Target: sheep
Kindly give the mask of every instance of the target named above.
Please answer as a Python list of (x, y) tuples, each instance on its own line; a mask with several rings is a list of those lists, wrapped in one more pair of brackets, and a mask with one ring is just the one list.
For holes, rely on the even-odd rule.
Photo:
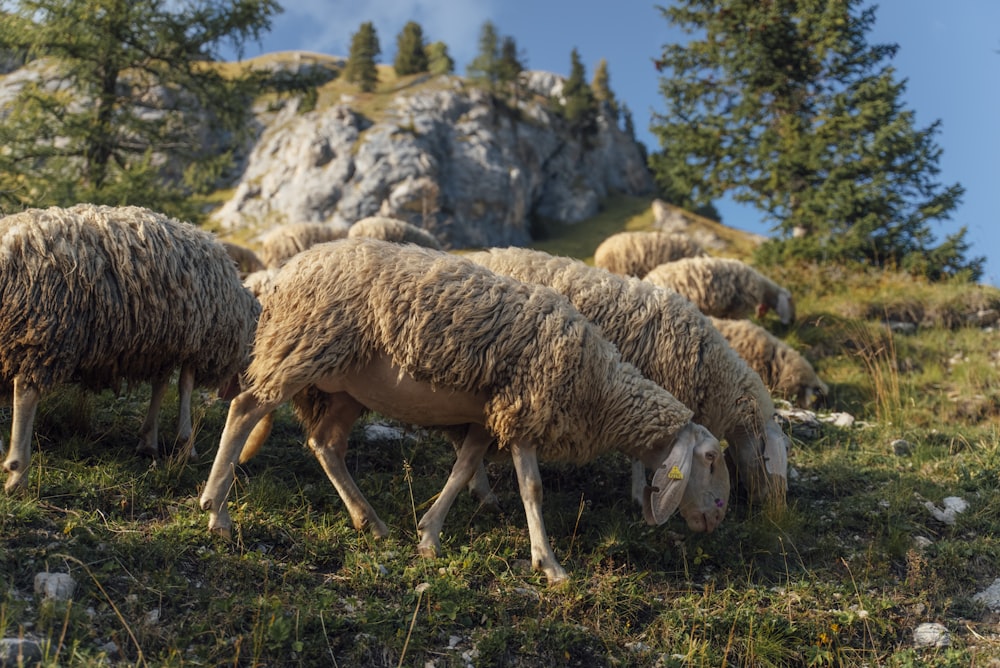
[(655, 231), (625, 231), (608, 236), (594, 251), (594, 265), (620, 275), (641, 277), (660, 264), (688, 257), (699, 257), (708, 255), (703, 247), (686, 234)]
[(802, 354), (764, 328), (748, 320), (731, 320), (712, 317), (711, 321), (734, 349), (760, 376), (772, 394), (791, 400), (799, 408), (812, 408), (814, 404), (824, 402), (829, 388), (817, 375), (813, 367)]
[(115, 387), (122, 381), (151, 381), (153, 397), (141, 430), (138, 452), (157, 455), (159, 409), (173, 369), (180, 367), (178, 439), (185, 441), (191, 437), (190, 397), (194, 386), (216, 385), (235, 376), (246, 364), (260, 305), (239, 281), (235, 265), (211, 233), (144, 208), (81, 204), (68, 208), (29, 209), (0, 219), (0, 386), (14, 389), (11, 446), (3, 465), (9, 474), (4, 488), (9, 492), (24, 486), (30, 462), (34, 414), (42, 394), (63, 383), (75, 382), (92, 389)]
[(267, 232), (259, 238), (260, 249), (259, 256), (267, 268), (279, 268), (293, 256), (298, 253), (307, 249), (316, 244), (343, 238), (347, 235), (346, 229), (333, 226), (329, 224), (316, 222), (301, 222), (282, 225)]
[(713, 257), (685, 258), (659, 265), (645, 275), (644, 279), (658, 286), (674, 290), (692, 301), (707, 315), (723, 318), (738, 319), (748, 317), (756, 309), (757, 317), (763, 317), (768, 309), (774, 309), (783, 325), (789, 325), (795, 318), (794, 303), (790, 292), (747, 264), (737, 259)]
[(417, 226), (404, 221), (392, 218), (379, 216), (371, 216), (358, 221), (348, 229), (348, 237), (353, 238), (364, 237), (399, 243), (411, 243), (437, 250), (443, 250), (440, 242), (429, 232)]
[(265, 267), (262, 261), (253, 250), (247, 247), (236, 243), (222, 240), (221, 242), (227, 253), (233, 260), (236, 264), (241, 278), (257, 271), (263, 270)]
[[(635, 278), (619, 276), (568, 257), (555, 257), (544, 252), (521, 248), (504, 248), (466, 254), (466, 258), (493, 271), (518, 280), (545, 285), (566, 296), (579, 311), (602, 329), (605, 336), (617, 346), (624, 360), (637, 366), (645, 375), (665, 388), (694, 412), (693, 420), (729, 443), (737, 474), (735, 482), (745, 489), (751, 500), (764, 502), (779, 510), (785, 503), (788, 441), (773, 418), (775, 408), (761, 377), (742, 360), (702, 313), (684, 297)], [(481, 499), (492, 499), (482, 468), (472, 482), (472, 492)], [(633, 480), (633, 497), (641, 502), (644, 477), (640, 466)]]
[(368, 239), (347, 239), (311, 248), (290, 261), (277, 276), (273, 291), (265, 296), (244, 391), (232, 400), (217, 455), (199, 503), (210, 514), (209, 530), (229, 538), (232, 524), (225, 504), (237, 459), (256, 422), (290, 397), (308, 435), (308, 443), (350, 511), (354, 526), (383, 537), (388, 531), (350, 477), (344, 460), (351, 423), (367, 409), (419, 426), (468, 425), (468, 433), (443, 490), (418, 525), (420, 555), (437, 555), (444, 518), (457, 493), (467, 483), (495, 440), (498, 452), (512, 455), (528, 523), (533, 566), (555, 584), (567, 577), (549, 545), (540, 511), (542, 491), (537, 458), (583, 463), (614, 447), (654, 468), (653, 488), (645, 496), (644, 519), (660, 525), (677, 509), (693, 531), (712, 531), (723, 518), (728, 503), (729, 476), (718, 441), (705, 428), (690, 421), (691, 411), (621, 358), (616, 348), (600, 336), (600, 331), (554, 291), (499, 276), (460, 257), (423, 248)]

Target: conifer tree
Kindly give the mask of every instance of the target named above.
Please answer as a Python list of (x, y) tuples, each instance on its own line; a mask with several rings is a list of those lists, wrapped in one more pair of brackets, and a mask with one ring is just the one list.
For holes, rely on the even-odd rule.
[(428, 57), (421, 26), (413, 21), (408, 21), (397, 37), (397, 48), (394, 60), (394, 69), (397, 75), (402, 76), (428, 71)]
[(571, 66), (570, 73), (563, 86), (563, 115), (569, 123), (571, 130), (580, 139), (584, 139), (597, 131), (597, 102), (592, 89), (586, 82), (585, 69), (580, 58), (578, 51), (575, 47), (571, 53)]
[(847, 260), (911, 269), (934, 278), (959, 273), (978, 279), (983, 259), (966, 260), (965, 228), (936, 242), (930, 223), (949, 219), (965, 192), (960, 184), (942, 185), (937, 180), (941, 150), (935, 141), (940, 121), (920, 129), (901, 99), (907, 82), (899, 80), (890, 62), (899, 48), (893, 44), (869, 44), (866, 38), (875, 22), (876, 5), (863, 8), (863, 0), (840, 0), (818, 3), (798, 0), (703, 2), (699, 0), (679, 0), (660, 10), (671, 24), (694, 36), (687, 44), (667, 44), (655, 66), (664, 73), (660, 87), (668, 109), (654, 117), (653, 129), (666, 153), (653, 165), (659, 181), (701, 205), (727, 194), (762, 211), (780, 237), (762, 248), (757, 258), (771, 262), (788, 257)]
[(449, 54), (447, 45), (443, 42), (439, 41), (431, 44), (427, 46), (428, 66), (428, 71), (433, 75), (449, 74), (453, 72), (455, 63)]
[(344, 75), (345, 80), (351, 83), (357, 83), (362, 92), (371, 92), (375, 90), (378, 82), (377, 59), (381, 52), (376, 30), (371, 22), (364, 22), (360, 26), (358, 31), (352, 37), (348, 60), (345, 66)]
[(205, 67), (205, 61), (221, 60), (220, 49), (227, 42), (239, 52), (248, 40), (258, 40), (270, 27), (271, 18), (282, 10), (274, 0), (246, 0), (237, 6), (205, 0), (192, 0), (179, 9), (158, 0), (22, 0), (0, 14), (0, 49), (31, 60), (48, 57), (47, 72), (59, 77), (60, 86), (50, 85), (54, 79), (27, 82), (6, 106), (0, 130), (0, 193), (7, 211), (29, 206), (66, 205), (80, 201), (147, 206), (189, 220), (199, 215), (191, 195), (213, 186), (217, 176), (232, 164), (232, 154), (220, 145), (206, 145), (205, 136), (238, 136), (248, 125), (250, 92), (259, 83), (249, 75), (223, 76), (218, 68)]
[(619, 115), (619, 106), (614, 94), (610, 87), (610, 76), (608, 72), (608, 67), (606, 59), (602, 58), (599, 62), (594, 75), (591, 85), (596, 100), (600, 103), (605, 105), (613, 119), (617, 122)]
[(480, 31), (478, 52), (475, 58), (467, 67), (466, 74), (469, 79), (493, 93), (497, 92), (500, 73), (500, 39), (495, 26), (491, 21), (487, 20), (482, 25)]

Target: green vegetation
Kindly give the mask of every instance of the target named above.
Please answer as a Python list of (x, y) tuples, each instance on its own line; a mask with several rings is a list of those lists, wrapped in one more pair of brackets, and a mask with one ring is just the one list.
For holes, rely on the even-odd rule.
[(864, 262), (878, 266), (898, 267), (936, 279), (965, 273), (974, 280), (980, 276), (984, 259), (966, 257), (965, 228), (938, 241), (931, 223), (947, 221), (960, 203), (964, 190), (960, 184), (945, 185), (938, 182), (940, 151), (935, 139), (941, 124), (937, 121), (922, 129), (902, 101), (905, 88), (890, 63), (898, 47), (892, 44), (869, 44), (867, 38), (874, 25), (877, 7), (859, 0), (820, 3), (786, 0), (764, 3), (741, 0), (727, 3), (724, 9), (696, 0), (682, 0), (660, 10), (670, 24), (692, 38), (665, 46), (656, 66), (665, 73), (660, 84), (667, 111), (654, 117), (653, 127), (664, 150), (651, 160), (659, 182), (669, 200), (692, 210), (728, 194), (759, 209), (781, 237), (762, 247), (757, 260), (775, 265), (798, 259)]
[(364, 22), (352, 36), (349, 57), (343, 73), (346, 82), (356, 83), (362, 92), (370, 93), (376, 89), (379, 79), (376, 63), (381, 50), (376, 30), (371, 22)]
[[(454, 457), (448, 443), (414, 429), (376, 445), (364, 443), (363, 424), (355, 427), (348, 461), (359, 484), (393, 532), (382, 542), (354, 530), (333, 487), (312, 457), (289, 409), (280, 409), (270, 441), (258, 457), (239, 469), (230, 504), (235, 524), (232, 544), (210, 536), (196, 499), (210, 468), (226, 414), (224, 402), (207, 401), (196, 414), (197, 461), (171, 457), (155, 466), (132, 452), (149, 389), (93, 396), (68, 387), (45, 398), (36, 426), (36, 450), (26, 497), (0, 496), (0, 628), (5, 638), (26, 635), (47, 641), (46, 665), (425, 666), (585, 665), (590, 666), (983, 666), (1000, 653), (995, 616), (972, 598), (1000, 574), (1000, 363), (989, 332), (960, 323), (957, 315), (1000, 306), (1000, 291), (966, 284), (932, 283), (877, 269), (783, 266), (775, 277), (795, 287), (800, 319), (781, 335), (805, 352), (832, 387), (832, 410), (852, 412), (860, 422), (849, 428), (824, 423), (809, 437), (793, 432), (788, 512), (778, 515), (735, 504), (719, 531), (693, 536), (676, 517), (664, 527), (647, 527), (629, 498), (628, 462), (612, 456), (582, 467), (543, 465), (546, 522), (558, 556), (573, 576), (565, 587), (551, 588), (528, 567), (528, 537), (512, 467), (500, 461), (489, 466), (502, 513), (481, 509), (464, 493), (448, 516), (440, 559), (417, 558), (415, 521), (444, 483)], [(653, 222), (648, 201), (622, 197), (608, 200), (602, 215), (577, 227), (555, 228), (545, 249), (586, 258), (603, 236), (622, 229), (645, 229)], [(31, 598), (33, 575), (43, 570), (70, 572), (79, 584), (71, 603), (39, 602)], [(941, 622), (952, 632), (948, 648), (914, 648), (911, 631), (922, 622)], [(971, 504), (952, 527), (935, 520), (922, 504), (958, 495)], [(729, 254), (746, 257), (754, 245), (743, 234), (695, 217), (693, 225), (723, 236)], [(881, 321), (888, 313), (895, 320), (924, 323), (911, 335), (892, 335)], [(176, 416), (176, 397), (168, 397), (161, 434), (168, 439)]]
[(409, 20), (397, 37), (397, 47), (393, 65), (397, 75), (404, 76), (428, 71), (428, 56), (421, 25)]

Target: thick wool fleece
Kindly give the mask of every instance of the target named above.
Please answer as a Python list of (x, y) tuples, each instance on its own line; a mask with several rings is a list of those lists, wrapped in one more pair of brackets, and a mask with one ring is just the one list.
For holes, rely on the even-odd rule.
[(781, 287), (752, 267), (736, 259), (712, 257), (682, 259), (659, 265), (646, 274), (644, 279), (660, 287), (671, 289), (689, 299), (706, 315), (732, 319), (746, 318), (753, 314), (758, 305), (763, 304), (776, 309)]
[(111, 207), (83, 204), (68, 208), (31, 209), (0, 219), (0, 382), (10, 387), (16, 375), (44, 391), (62, 382), (78, 382), (90, 388), (116, 387), (121, 381), (144, 381), (160, 377), (187, 363), (196, 370), (196, 385), (215, 385), (236, 374), (246, 363), (260, 306), (240, 283), (235, 264), (215, 237), (193, 226), (138, 207)]
[(653, 231), (627, 231), (614, 234), (605, 239), (594, 251), (594, 265), (620, 275), (642, 277), (658, 265), (688, 257), (699, 257), (707, 255), (703, 247), (690, 237), (684, 234)]
[[(465, 259), (412, 245), (401, 245), (369, 239), (349, 239), (318, 246), (295, 257), (277, 274), (273, 290), (265, 296), (251, 364), (247, 373), (249, 388), (259, 400), (278, 401), (294, 390), (301, 407), (304, 394), (316, 394), (312, 386), (324, 377), (340, 375), (378, 355), (387, 355), (402, 371), (437, 388), (481, 393), (485, 399), (485, 427), (498, 437), (500, 447), (524, 438), (533, 441), (543, 459), (583, 462), (611, 448), (634, 454), (672, 438), (690, 420), (691, 414), (677, 399), (622, 361), (616, 348), (602, 337), (598, 330), (555, 291), (501, 277)], [(299, 414), (308, 423), (311, 411), (305, 405)]]
[(349, 228), (348, 237), (353, 238), (363, 237), (398, 243), (410, 243), (437, 250), (442, 250), (441, 244), (430, 232), (410, 223), (389, 217), (373, 216), (358, 221)]
[(344, 238), (347, 234), (346, 230), (323, 223), (315, 222), (302, 222), (282, 225), (271, 230), (260, 238), (260, 248), (259, 257), (267, 268), (278, 268), (295, 255), (317, 244)]
[(771, 419), (774, 409), (769, 393), (761, 379), (736, 353), (702, 313), (684, 297), (635, 278), (621, 277), (570, 258), (552, 256), (544, 252), (520, 248), (506, 248), (468, 254), (467, 258), (497, 273), (523, 281), (549, 286), (565, 296), (585, 316), (602, 328), (605, 336), (619, 348), (623, 359), (635, 365), (649, 378), (664, 387), (695, 412), (693, 420), (709, 429), (717, 438), (742, 439), (749, 435), (762, 435), (764, 421)]

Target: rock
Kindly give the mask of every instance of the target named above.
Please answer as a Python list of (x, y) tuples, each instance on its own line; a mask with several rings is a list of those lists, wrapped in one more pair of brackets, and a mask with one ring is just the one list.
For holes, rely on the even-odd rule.
[(34, 591), (37, 596), (44, 600), (49, 599), (63, 601), (71, 599), (75, 590), (76, 584), (75, 580), (68, 574), (64, 573), (37, 573), (34, 579)]
[(982, 603), (993, 612), (1000, 612), (1000, 578), (996, 578), (992, 584), (985, 590), (974, 595), (972, 599)]
[(26, 638), (2, 638), (0, 642), (0, 664), (3, 668), (19, 666), (30, 666), (42, 660), (42, 650), (38, 641)]
[(898, 456), (909, 456), (912, 452), (912, 445), (907, 441), (903, 439), (895, 439), (889, 444), (893, 451)]
[(915, 646), (920, 647), (946, 647), (951, 645), (950, 634), (946, 627), (939, 623), (922, 623), (913, 631), (913, 641)]
[(926, 501), (924, 504), (935, 518), (944, 523), (950, 525), (955, 524), (957, 514), (965, 511), (968, 507), (968, 503), (963, 499), (959, 497), (945, 497), (942, 501), (943, 508), (936, 506), (932, 501)]

